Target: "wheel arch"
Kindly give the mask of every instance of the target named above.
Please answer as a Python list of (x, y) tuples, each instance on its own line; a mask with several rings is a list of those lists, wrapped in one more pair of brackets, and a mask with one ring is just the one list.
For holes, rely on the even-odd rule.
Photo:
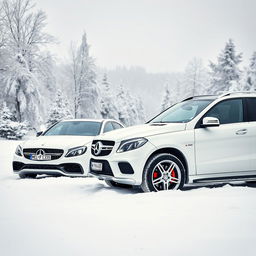
[(183, 153), (179, 150), (175, 148), (169, 147), (164, 148), (158, 149), (152, 153), (151, 154), (148, 158), (144, 166), (144, 169), (152, 157), (158, 154), (164, 153), (171, 154), (178, 158), (182, 163), (185, 169), (185, 184), (188, 183), (189, 179), (189, 174), (188, 163), (186, 158)]

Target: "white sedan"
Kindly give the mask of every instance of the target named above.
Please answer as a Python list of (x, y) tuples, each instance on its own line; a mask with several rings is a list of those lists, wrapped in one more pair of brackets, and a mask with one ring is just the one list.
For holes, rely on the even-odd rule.
[(39, 174), (74, 176), (87, 176), (89, 170), (90, 148), (94, 136), (125, 127), (120, 122), (109, 119), (98, 120), (90, 119), (72, 119), (70, 120), (65, 120), (57, 123), (47, 130), (48, 131), (37, 133), (38, 137), (24, 142), (18, 146), (15, 152), (13, 162), (13, 172), (23, 178), (34, 178)]

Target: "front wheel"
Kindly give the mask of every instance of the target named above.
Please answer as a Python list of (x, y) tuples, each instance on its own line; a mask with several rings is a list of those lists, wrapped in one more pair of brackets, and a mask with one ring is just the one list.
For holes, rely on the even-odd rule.
[(165, 154), (158, 154), (152, 157), (148, 162), (145, 167), (143, 174), (141, 187), (144, 192), (150, 192), (155, 191), (155, 192), (163, 190), (175, 190), (180, 189), (184, 186), (185, 169), (182, 163), (178, 158), (173, 155), (164, 153)]

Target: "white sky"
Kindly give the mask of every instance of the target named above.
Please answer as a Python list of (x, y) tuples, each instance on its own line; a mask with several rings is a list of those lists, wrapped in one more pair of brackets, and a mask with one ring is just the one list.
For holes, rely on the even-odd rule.
[(238, 50), (244, 53), (245, 65), (256, 47), (256, 0), (127, 0), (36, 0), (37, 7), (45, 11), (48, 17), (47, 31), (57, 38), (60, 43), (52, 47), (52, 51), (60, 58), (67, 56), (71, 40), (79, 42), (81, 38), (83, 31), (87, 32), (88, 41), (91, 46), (91, 53), (96, 59), (97, 65), (108, 68), (113, 68), (117, 66), (144, 66), (148, 72), (183, 71), (188, 61), (195, 57), (202, 58), (207, 65), (209, 59), (214, 60), (229, 38), (233, 38)]

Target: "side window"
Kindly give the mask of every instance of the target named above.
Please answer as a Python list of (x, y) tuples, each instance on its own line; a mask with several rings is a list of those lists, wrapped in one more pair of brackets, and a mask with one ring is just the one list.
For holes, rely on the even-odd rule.
[(248, 108), (248, 115), (249, 121), (256, 121), (256, 98), (247, 98), (248, 106), (247, 104)]
[(114, 129), (111, 122), (107, 122), (105, 125), (103, 132), (104, 133), (111, 131)]
[(112, 122), (112, 124), (115, 130), (116, 129), (120, 129), (124, 127), (119, 124), (120, 123), (114, 122)]
[(229, 99), (231, 100), (226, 100), (217, 104), (211, 109), (209, 111), (205, 116), (208, 117), (215, 117), (219, 119), (220, 123), (221, 124), (225, 124), (242, 122), (244, 121), (243, 114), (243, 103), (242, 99)]

